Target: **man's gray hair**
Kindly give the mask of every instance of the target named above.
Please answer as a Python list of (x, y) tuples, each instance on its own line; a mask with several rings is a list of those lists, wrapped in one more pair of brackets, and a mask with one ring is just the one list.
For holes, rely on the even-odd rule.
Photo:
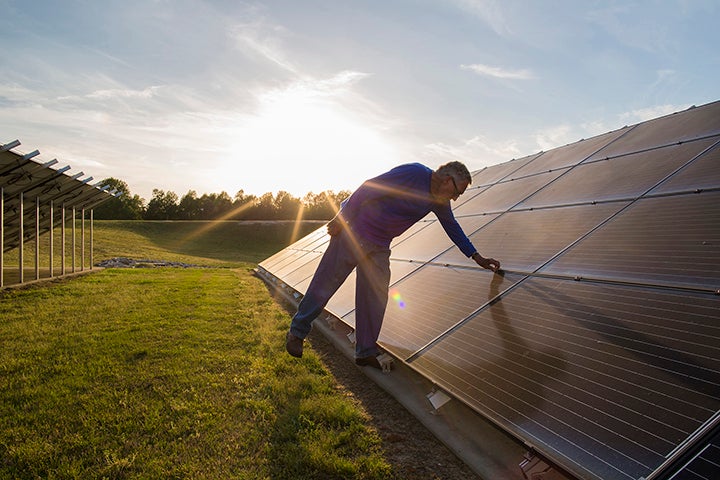
[(436, 171), (439, 174), (446, 176), (450, 176), (460, 181), (464, 180), (468, 182), (469, 185), (472, 181), (472, 178), (470, 173), (466, 166), (462, 163), (458, 161), (452, 161), (440, 166)]

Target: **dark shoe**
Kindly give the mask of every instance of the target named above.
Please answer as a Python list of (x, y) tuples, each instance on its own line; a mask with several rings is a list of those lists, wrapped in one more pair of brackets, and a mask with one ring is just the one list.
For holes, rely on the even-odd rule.
[(301, 358), (303, 353), (303, 339), (299, 338), (292, 334), (293, 333), (288, 332), (286, 339), (286, 349), (289, 354), (294, 357)]
[(383, 370), (383, 368), (376, 356), (371, 356), (367, 357), (357, 358), (355, 360), (356, 365), (361, 366), (370, 366), (379, 370)]

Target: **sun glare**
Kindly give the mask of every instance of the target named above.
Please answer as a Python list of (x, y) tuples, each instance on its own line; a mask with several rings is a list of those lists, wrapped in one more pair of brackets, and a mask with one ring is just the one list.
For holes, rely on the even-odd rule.
[[(257, 194), (282, 190), (301, 196), (311, 191), (318, 193), (325, 190), (353, 189), (369, 176), (379, 173), (383, 169), (372, 165), (386, 165), (395, 155), (389, 142), (385, 140), (376, 125), (340, 102), (336, 95), (328, 95), (304, 89), (291, 89), (263, 96), (257, 115), (241, 117), (228, 131), (230, 148), (223, 165), (225, 190), (235, 192), (240, 189)], [(248, 184), (246, 179), (252, 179), (253, 184)]]

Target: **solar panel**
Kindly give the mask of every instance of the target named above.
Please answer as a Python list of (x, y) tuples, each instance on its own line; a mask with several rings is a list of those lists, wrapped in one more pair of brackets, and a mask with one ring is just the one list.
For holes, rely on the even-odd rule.
[[(561, 252), (565, 247), (572, 244), (627, 205), (627, 202), (613, 202), (613, 203), (518, 211), (512, 211), (500, 216), (494, 221), (469, 237), (478, 250), (486, 256), (501, 257), (503, 268), (512, 271), (532, 272)], [(467, 259), (458, 249), (454, 248), (437, 258), (437, 262), (464, 265), (474, 265), (474, 261)]]
[(673, 448), (720, 408), (720, 303), (712, 297), (553, 279), (532, 278), (423, 352), (411, 365), (437, 383), (582, 478), (639, 478), (653, 470)]
[(542, 270), (543, 272), (573, 276), (601, 278), (616, 281), (624, 281), (672, 287), (704, 288), (711, 292), (717, 290), (720, 284), (720, 191), (711, 191), (703, 193), (640, 199)]
[[(718, 443), (720, 405), (720, 162), (720, 101), (473, 172), (473, 187), (453, 206), (456, 217), (481, 253), (501, 260), (505, 274), (493, 276), (459, 253), (431, 215), (393, 242), (391, 260), (393, 276), (380, 344), (402, 362), (573, 477), (592, 480), (720, 478), (720, 450)], [(351, 277), (330, 302), (328, 310), (354, 327), (354, 281)], [(301, 294), (309, 282), (309, 276), (296, 287)]]
[(652, 194), (660, 194), (678, 192), (689, 190), (700, 190), (716, 188), (720, 185), (720, 145), (716, 144), (710, 151), (704, 153), (696, 158), (687, 166), (657, 187), (650, 192)]
[(569, 171), (557, 180), (521, 204), (524, 208), (583, 202), (603, 201), (638, 197), (708, 148), (715, 141), (706, 139), (677, 145), (673, 145), (655, 150), (629, 154), (605, 160), (586, 162)]
[[(36, 203), (38, 199), (42, 206), (40, 213), (40, 227), (38, 231), (34, 228), (23, 228), (23, 240), (31, 240), (37, 235), (50, 231), (49, 218), (49, 206), (52, 201), (54, 208), (63, 208), (79, 210), (90, 209), (113, 196), (104, 188), (89, 184), (93, 177), (81, 179), (84, 174), (80, 172), (72, 176), (65, 174), (71, 167), (65, 167), (58, 170), (51, 168), (57, 161), (39, 163), (35, 161), (40, 152), (35, 151), (29, 154), (18, 153), (12, 150), (21, 143), (15, 141), (0, 147), (0, 187), (2, 187), (4, 203), (3, 218), (3, 253), (17, 248), (20, 243), (19, 235), (21, 219), (24, 225), (36, 225)], [(53, 223), (57, 227), (62, 221), (61, 215), (54, 215)], [(23, 208), (21, 213), (20, 206), (21, 195), (23, 203)]]

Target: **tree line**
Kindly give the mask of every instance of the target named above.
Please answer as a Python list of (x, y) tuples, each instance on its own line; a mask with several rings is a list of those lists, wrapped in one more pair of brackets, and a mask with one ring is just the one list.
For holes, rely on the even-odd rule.
[(350, 191), (344, 190), (339, 192), (327, 191), (317, 194), (310, 192), (301, 199), (281, 190), (275, 194), (269, 192), (259, 196), (245, 194), (243, 190), (238, 191), (232, 199), (226, 192), (199, 195), (193, 190), (188, 191), (184, 196), (180, 197), (174, 192), (154, 189), (150, 200), (146, 204), (144, 199), (131, 193), (126, 182), (113, 178), (109, 178), (100, 183), (111, 187), (109, 191), (118, 190), (121, 194), (100, 204), (94, 208), (94, 218), (110, 220), (263, 220), (295, 220), (299, 218), (310, 220), (329, 220), (334, 216), (340, 203), (350, 195)]

